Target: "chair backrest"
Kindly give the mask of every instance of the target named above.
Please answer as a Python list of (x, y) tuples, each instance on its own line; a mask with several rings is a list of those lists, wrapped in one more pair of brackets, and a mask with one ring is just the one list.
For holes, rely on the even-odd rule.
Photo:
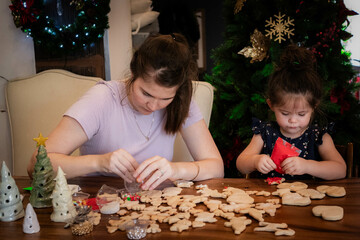
[(346, 176), (347, 178), (358, 177), (358, 173), (356, 171), (354, 174), (353, 169), (353, 143), (350, 142), (345, 145), (336, 145), (336, 148), (344, 159), (346, 163), (347, 167), (347, 172)]
[(18, 79), (8, 82), (6, 89), (6, 101), (10, 125), (12, 144), (13, 176), (22, 176), (27, 175), (26, 169), (31, 156), (36, 147), (36, 143), (32, 139), (37, 136), (41, 132), (44, 136), (48, 136), (50, 132), (54, 129), (59, 122), (64, 112), (81, 96), (101, 78), (81, 76), (64, 70), (48, 70), (37, 74), (28, 78)]
[[(193, 81), (194, 94), (193, 95), (195, 101), (199, 107), (201, 112), (208, 127), (211, 115), (213, 102), (213, 98), (214, 88), (210, 83), (201, 81)], [(185, 144), (180, 134), (178, 134), (175, 140), (174, 146), (174, 150), (173, 161), (194, 161)]]

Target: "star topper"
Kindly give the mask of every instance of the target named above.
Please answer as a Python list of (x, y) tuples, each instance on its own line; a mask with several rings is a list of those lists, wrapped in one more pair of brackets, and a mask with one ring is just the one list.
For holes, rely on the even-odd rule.
[(37, 138), (33, 138), (33, 140), (37, 142), (37, 147), (42, 146), (40, 145), (46, 146), (45, 143), (46, 140), (48, 140), (48, 137), (43, 137), (41, 132), (40, 134), (39, 132), (39, 136)]

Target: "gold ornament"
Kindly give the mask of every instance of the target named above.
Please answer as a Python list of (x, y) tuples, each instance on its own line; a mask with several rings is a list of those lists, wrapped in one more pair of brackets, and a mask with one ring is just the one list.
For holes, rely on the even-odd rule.
[(275, 40), (281, 43), (281, 41), (285, 41), (284, 35), (288, 34), (286, 35), (289, 40), (291, 35), (294, 35), (293, 30), (294, 32), (294, 29), (290, 29), (290, 25), (294, 26), (294, 20), (289, 17), (285, 20), (284, 21), (285, 14), (282, 15), (280, 11), (279, 14), (273, 16), (277, 19), (274, 22), (270, 16), (270, 20), (266, 20), (267, 25), (266, 23), (265, 27), (270, 27), (270, 30), (266, 30), (267, 34), (264, 36), (268, 36), (271, 40), (274, 34)]
[(256, 29), (255, 29), (253, 34), (250, 36), (250, 40), (252, 45), (251, 47), (246, 47), (244, 48), (240, 51), (237, 53), (243, 55), (248, 58), (251, 57), (250, 63), (254, 63), (256, 61), (261, 61), (267, 57), (267, 55), (269, 48), (269, 39), (264, 36), (261, 32)]
[(245, 2), (247, 1), (245, 0), (237, 0), (236, 5), (235, 3), (234, 14), (236, 14), (241, 11), (242, 7), (243, 7)]
[(83, 8), (84, 6), (84, 1), (82, 0), (72, 0), (70, 3), (70, 5), (75, 5), (76, 10), (79, 10)]

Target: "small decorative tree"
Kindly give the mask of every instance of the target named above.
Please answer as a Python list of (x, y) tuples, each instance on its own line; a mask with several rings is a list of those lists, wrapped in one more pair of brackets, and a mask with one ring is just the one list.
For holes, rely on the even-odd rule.
[(3, 161), (1, 170), (0, 195), (0, 220), (5, 222), (14, 221), (24, 216), (24, 211), (23, 206), (18, 188), (5, 162)]
[(38, 153), (36, 157), (37, 161), (35, 165), (33, 175), (32, 188), (30, 198), (30, 202), (34, 208), (40, 208), (51, 207), (52, 205), (50, 196), (54, 189), (55, 183), (53, 180), (55, 175), (49, 157), (47, 156), (47, 152), (45, 148), (45, 141), (48, 139), (43, 137), (41, 133), (40, 133), (38, 138), (33, 138), (37, 143), (38, 149)]
[(54, 211), (51, 215), (51, 220), (55, 222), (65, 222), (75, 217), (77, 214), (75, 207), (73, 204), (71, 191), (67, 183), (64, 172), (63, 171), (60, 166), (58, 168), (57, 175), (55, 179), (56, 183), (55, 188), (51, 196), (52, 200), (53, 208)]
[(26, 233), (30, 234), (35, 233), (40, 231), (40, 226), (38, 221), (37, 216), (31, 204), (29, 203), (28, 202), (26, 209), (26, 213), (24, 218), (23, 227), (23, 232)]

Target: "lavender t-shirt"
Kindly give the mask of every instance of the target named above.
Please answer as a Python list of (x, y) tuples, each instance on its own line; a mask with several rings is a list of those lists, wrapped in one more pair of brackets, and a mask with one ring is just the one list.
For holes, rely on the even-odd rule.
[[(75, 103), (67, 111), (64, 115), (71, 117), (78, 121), (84, 130), (89, 140), (81, 146), (80, 151), (82, 155), (95, 154), (102, 154), (114, 151), (122, 148), (128, 152), (140, 163), (149, 158), (158, 155), (171, 161), (173, 157), (173, 147), (176, 135), (168, 135), (164, 130), (164, 126), (166, 119), (166, 114), (165, 109), (159, 110), (149, 115), (143, 115), (133, 110), (126, 95), (125, 84), (123, 81), (100, 81)], [(182, 127), (186, 128), (199, 121), (203, 118), (201, 113), (196, 103), (192, 101), (190, 107), (189, 115)], [(149, 133), (149, 141), (145, 138)], [(154, 117), (154, 123), (151, 122)]]

